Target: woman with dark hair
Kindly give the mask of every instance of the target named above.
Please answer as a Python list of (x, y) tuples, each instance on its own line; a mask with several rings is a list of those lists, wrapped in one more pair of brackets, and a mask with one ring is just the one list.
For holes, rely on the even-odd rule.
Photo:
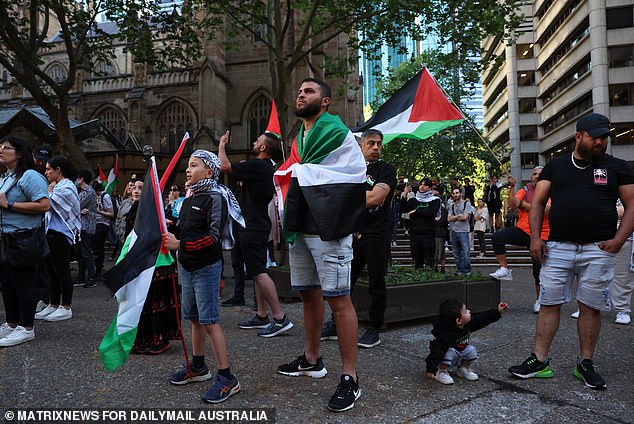
[[(31, 149), (26, 141), (15, 137), (5, 137), (0, 140), (0, 164), (5, 166), (7, 170), (0, 178), (0, 231), (3, 236), (18, 232), (25, 233), (41, 227), (44, 223), (43, 215), (50, 207), (45, 177), (33, 169), (33, 159)], [(35, 336), (33, 324), (36, 306), (36, 272), (39, 261), (20, 266), (4, 257), (0, 261), (0, 281), (6, 316), (6, 322), (0, 326), (0, 347), (7, 347), (33, 340)]]
[(77, 189), (74, 182), (77, 176), (77, 172), (69, 160), (63, 156), (58, 156), (50, 159), (46, 164), (46, 176), (50, 183), (48, 188), (51, 207), (47, 214), (48, 223), (47, 240), (50, 251), (46, 264), (50, 278), (50, 297), (49, 305), (41, 311), (35, 314), (35, 319), (42, 319), (46, 321), (60, 321), (72, 318), (71, 302), (73, 291), (73, 285), (70, 270), (70, 261), (71, 251), (81, 230), (80, 204)]

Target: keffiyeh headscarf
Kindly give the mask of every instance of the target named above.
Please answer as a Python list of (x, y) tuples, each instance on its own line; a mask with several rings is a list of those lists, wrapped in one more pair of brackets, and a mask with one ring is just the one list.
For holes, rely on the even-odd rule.
[(233, 193), (225, 186), (217, 181), (220, 172), (221, 162), (217, 155), (205, 150), (197, 150), (190, 156), (198, 158), (203, 161), (206, 166), (214, 171), (213, 177), (200, 180), (194, 184), (190, 186), (190, 190), (194, 193), (209, 191), (215, 191), (220, 193), (224, 198), (227, 204), (229, 214), (232, 219), (227, 220), (227, 223), (222, 231), (223, 236), (223, 248), (228, 249), (233, 248), (234, 240), (232, 230), (232, 220), (234, 220), (245, 229), (246, 227), (245, 221), (239, 204)]
[(428, 190), (430, 191), (424, 192), (417, 191), (415, 197), (417, 201), (423, 203), (427, 203), (439, 198), (433, 193), (433, 190)]

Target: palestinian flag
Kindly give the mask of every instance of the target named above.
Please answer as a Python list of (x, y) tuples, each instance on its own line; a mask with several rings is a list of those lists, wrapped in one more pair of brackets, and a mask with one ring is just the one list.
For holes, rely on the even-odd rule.
[(356, 136), (360, 136), (365, 131), (372, 128), (379, 130), (384, 134), (383, 145), (387, 144), (394, 139), (399, 138), (422, 140), (428, 138), (444, 129), (461, 123), (466, 117), (449, 102), (427, 69), (423, 68), (415, 77), (410, 80), (379, 108), (376, 114), (369, 120), (353, 130)]
[(161, 252), (162, 235), (167, 232), (162, 199), (160, 193), (155, 158), (152, 157), (150, 167), (146, 175), (133, 231), (128, 235), (116, 265), (104, 275), (106, 285), (115, 296), (119, 305), (118, 312), (103, 338), (99, 348), (102, 363), (107, 370), (114, 371), (126, 361), (133, 346), (140, 317), (152, 279), (155, 267), (172, 264), (173, 260), (167, 252)]
[(98, 169), (97, 177), (96, 181), (100, 184), (105, 187), (106, 181), (106, 176), (98, 164), (97, 170)]
[(281, 139), (281, 130), (279, 120), (275, 103), (274, 98), (272, 101), (272, 105), (269, 120), (265, 132), (275, 135), (278, 140)]
[(360, 229), (361, 220), (365, 211), (365, 194), (366, 168), (365, 160), (354, 136), (338, 117), (327, 113), (322, 113), (304, 138), (305, 132), (303, 124), (292, 146), (290, 156), (275, 173), (274, 180), (280, 200), (280, 215), (285, 236), (289, 242), (294, 242), (297, 233), (305, 230), (305, 221), (309, 210), (315, 222), (320, 238), (325, 241), (342, 238)]
[(118, 158), (118, 154), (115, 154), (115, 161), (112, 169), (110, 170), (104, 190), (107, 193), (111, 195), (113, 194), (115, 186), (119, 181)]

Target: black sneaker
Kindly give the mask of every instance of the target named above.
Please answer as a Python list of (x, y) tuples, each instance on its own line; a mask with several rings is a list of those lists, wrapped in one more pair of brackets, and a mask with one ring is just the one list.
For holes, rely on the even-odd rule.
[(97, 285), (96, 281), (90, 281), (83, 285), (84, 288), (93, 288), (97, 286)]
[(356, 383), (350, 375), (343, 374), (335, 392), (328, 403), (328, 407), (331, 411), (338, 412), (342, 412), (351, 409), (354, 405), (355, 401), (361, 397), (361, 391), (358, 382), (358, 375)]
[(236, 297), (235, 296), (221, 303), (221, 306), (226, 307), (240, 306), (244, 306), (245, 302), (244, 298)]
[(334, 320), (329, 320), (324, 323), (321, 331), (321, 335), (320, 339), (323, 340), (338, 340), (336, 325)]
[(263, 329), (269, 327), (270, 321), (267, 315), (264, 319), (255, 314), (255, 316), (248, 321), (244, 321), (239, 323), (239, 328), (246, 329), (256, 329), (260, 328)]
[(321, 357), (318, 359), (316, 364), (310, 364), (307, 360), (304, 353), (295, 360), (290, 363), (278, 366), (278, 373), (291, 376), (309, 376), (315, 378), (321, 378), (327, 375), (327, 371), (323, 364)]
[(525, 360), (521, 365), (511, 367), (507, 370), (515, 376), (526, 379), (531, 377), (542, 378), (551, 378), (554, 374), (549, 364), (549, 359), (541, 363), (536, 357), (533, 352), (530, 357)]
[(603, 378), (597, 373), (594, 365), (592, 360), (588, 359), (581, 361), (578, 360), (577, 365), (573, 371), (573, 375), (583, 381), (587, 387), (594, 389), (604, 389), (607, 387), (605, 382)]
[(371, 348), (376, 346), (380, 344), (379, 334), (379, 330), (375, 328), (367, 328), (365, 332), (362, 337), (358, 341), (358, 346), (365, 348)]
[(173, 373), (170, 377), (170, 382), (175, 385), (182, 385), (187, 384), (193, 382), (197, 382), (206, 381), (212, 378), (210, 371), (206, 365), (204, 365), (200, 368), (194, 367), (193, 363), (190, 364), (191, 374), (190, 374), (186, 363), (184, 363), (179, 370)]

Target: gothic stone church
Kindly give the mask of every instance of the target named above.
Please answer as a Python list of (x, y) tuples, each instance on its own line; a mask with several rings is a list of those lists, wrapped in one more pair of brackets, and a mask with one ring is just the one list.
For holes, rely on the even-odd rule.
[[(112, 166), (115, 152), (119, 154), (119, 164), (122, 182), (134, 174), (142, 175), (144, 171), (143, 147), (149, 145), (157, 157), (160, 170), (164, 170), (187, 130), (192, 138), (188, 151), (199, 148), (217, 151), (217, 140), (228, 126), (232, 128), (231, 160), (236, 161), (248, 158), (252, 142), (266, 129), (271, 105), (271, 81), (268, 70), (267, 51), (264, 45), (253, 38), (245, 36), (239, 49), (227, 49), (220, 39), (206, 42), (201, 60), (190, 68), (163, 72), (152, 71), (144, 65), (136, 64), (122, 46), (115, 46), (116, 61), (101, 64), (92, 72), (81, 70), (72, 95), (70, 115), (79, 129), (84, 122), (98, 123), (101, 131), (85, 131), (81, 146), (95, 170), (98, 164), (107, 173)], [(291, 79), (287, 100), (289, 107), (287, 119), (289, 129), (298, 121), (293, 113), (296, 91), (302, 79), (309, 76), (325, 79), (334, 89), (330, 112), (339, 115), (347, 125), (352, 126), (362, 122), (362, 103), (357, 69), (352, 69), (346, 80), (337, 80), (322, 73), (326, 54), (331, 57), (357, 55), (346, 46), (346, 36), (339, 36), (326, 45), (323, 51), (311, 54), (311, 64), (305, 63), (297, 67)], [(1, 69), (2, 77), (0, 92), (0, 135), (9, 133), (28, 138), (34, 144), (51, 144), (56, 155), (61, 153), (55, 145), (54, 128), (47, 138), (28, 119), (12, 123), (12, 112), (34, 104), (28, 92), (15, 84), (9, 85), (11, 76)], [(68, 70), (65, 52), (53, 49), (42, 56), (46, 72), (54, 78), (64, 79)], [(182, 160), (177, 183), (184, 183), (185, 160)], [(287, 152), (291, 142), (284, 142)], [(37, 122), (46, 129), (46, 123)]]

